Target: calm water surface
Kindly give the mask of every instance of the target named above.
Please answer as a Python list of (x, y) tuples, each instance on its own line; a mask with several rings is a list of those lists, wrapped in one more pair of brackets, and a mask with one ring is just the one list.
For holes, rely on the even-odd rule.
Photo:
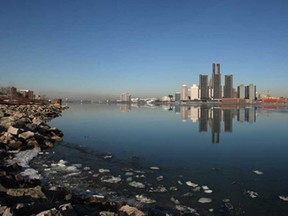
[[(82, 164), (81, 175), (66, 174), (65, 181), (55, 174), (61, 170), (50, 172), (42, 170), (48, 179), (55, 184), (61, 184), (81, 193), (102, 194), (116, 200), (123, 200), (143, 208), (158, 208), (169, 209), (172, 213), (177, 214), (176, 205), (171, 199), (177, 199), (181, 205), (193, 208), (203, 215), (288, 215), (288, 202), (281, 200), (279, 196), (288, 196), (288, 110), (284, 108), (278, 109), (247, 107), (238, 109), (231, 107), (193, 107), (145, 106), (78, 104), (72, 104), (69, 109), (63, 113), (63, 117), (53, 120), (50, 125), (60, 128), (65, 134), (63, 143), (58, 144), (53, 150), (56, 154), (44, 155), (47, 164), (52, 168), (61, 159), (67, 161), (67, 165)], [(206, 185), (214, 192), (208, 194), (187, 185), (188, 180), (201, 186)], [(141, 194), (156, 201), (156, 204), (142, 204), (135, 200), (135, 196)], [(106, 175), (121, 177), (121, 181), (116, 184), (101, 182), (101, 178)], [(134, 188), (128, 185), (132, 181), (144, 183), (145, 188)], [(197, 201), (202, 197), (212, 198), (212, 203), (202, 204)], [(165, 188), (167, 192), (150, 192), (154, 189), (160, 187)], [(258, 193), (257, 198), (250, 198), (248, 191), (253, 191)], [(110, 173), (99, 173), (100, 168), (110, 169)], [(223, 199), (229, 199), (229, 205), (224, 205)], [(104, 155), (112, 155), (112, 159), (104, 159)], [(255, 170), (261, 171), (263, 175), (255, 174)], [(152, 171), (151, 166), (160, 168)], [(37, 160), (34, 165), (37, 166)]]

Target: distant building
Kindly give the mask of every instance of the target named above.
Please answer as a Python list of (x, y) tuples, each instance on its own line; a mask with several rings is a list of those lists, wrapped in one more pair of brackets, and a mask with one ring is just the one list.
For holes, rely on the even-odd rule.
[(251, 84), (245, 87), (245, 98), (251, 100), (255, 100), (256, 98), (256, 86), (252, 84)]
[(224, 92), (224, 98), (233, 98), (233, 75), (225, 75), (225, 79)]
[(181, 99), (182, 101), (189, 100), (188, 95), (188, 89), (187, 85), (183, 84), (185, 85), (182, 85), (181, 92)]
[(176, 92), (175, 95), (175, 101), (179, 102), (181, 100), (181, 96), (180, 92)]
[(237, 91), (237, 97), (241, 99), (245, 99), (245, 86), (242, 84), (238, 86)]
[(161, 99), (162, 102), (170, 102), (170, 97), (166, 96), (163, 96)]
[(35, 97), (34, 96), (33, 91), (29, 90), (18, 90), (18, 94), (19, 92), (23, 97), (28, 99), (31, 100)]
[(130, 103), (131, 101), (131, 94), (129, 93), (122, 93), (120, 96), (120, 102), (125, 103)]
[(62, 105), (62, 99), (53, 99), (52, 102), (52, 104), (57, 105)]
[(200, 96), (201, 99), (207, 99), (209, 98), (208, 87), (208, 77), (209, 76), (205, 75), (200, 74), (199, 78), (199, 82)]
[(190, 89), (190, 99), (193, 100), (198, 100), (199, 98), (199, 87), (195, 84), (194, 83)]
[(215, 99), (220, 99), (222, 96), (221, 78), (220, 68), (220, 64), (217, 64), (213, 63), (212, 68), (213, 71), (212, 76), (212, 98)]

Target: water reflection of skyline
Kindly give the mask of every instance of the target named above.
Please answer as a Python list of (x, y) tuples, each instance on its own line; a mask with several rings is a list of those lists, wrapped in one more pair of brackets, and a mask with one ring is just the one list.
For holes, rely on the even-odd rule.
[(193, 123), (199, 122), (199, 132), (207, 132), (211, 130), (212, 139), (212, 143), (219, 143), (220, 141), (221, 123), (224, 122), (224, 132), (231, 133), (233, 130), (233, 120), (236, 116), (239, 123), (249, 122), (247, 123), (252, 123), (256, 122), (256, 107), (250, 108), (237, 109), (233, 108), (229, 108), (211, 107), (213, 108), (202, 107), (176, 106), (175, 109), (175, 113), (180, 113), (181, 115), (182, 122), (186, 122), (190, 118)]

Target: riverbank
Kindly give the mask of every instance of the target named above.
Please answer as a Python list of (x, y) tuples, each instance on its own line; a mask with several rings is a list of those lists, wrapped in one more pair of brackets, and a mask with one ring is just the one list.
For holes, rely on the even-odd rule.
[(63, 133), (57, 128), (48, 126), (48, 122), (57, 117), (61, 116), (61, 112), (68, 107), (48, 105), (20, 105), (14, 106), (4, 105), (0, 105), (0, 203), (0, 215), (63, 215), (145, 215), (144, 213), (135, 208), (122, 204), (111, 202), (102, 196), (80, 197), (76, 195), (64, 188), (60, 188), (49, 184), (37, 171), (29, 167), (29, 162), (39, 154), (44, 154), (45, 149), (53, 148), (56, 142), (62, 141)]

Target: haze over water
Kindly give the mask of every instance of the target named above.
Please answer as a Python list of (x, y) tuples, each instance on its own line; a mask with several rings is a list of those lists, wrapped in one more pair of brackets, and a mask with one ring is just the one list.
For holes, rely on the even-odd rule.
[[(225, 215), (222, 208), (224, 199), (230, 199), (230, 203), (233, 207), (233, 212), (245, 212), (245, 215), (287, 215), (288, 211), (287, 202), (281, 200), (278, 196), (288, 196), (288, 168), (287, 163), (288, 145), (286, 136), (288, 127), (288, 112), (287, 108), (275, 109), (256, 107), (237, 108), (229, 107), (197, 107), (141, 106), (94, 104), (71, 104), (70, 109), (64, 112), (62, 118), (58, 118), (52, 121), (51, 125), (60, 128), (65, 134), (63, 143), (56, 146), (55, 150), (56, 154), (48, 159), (56, 162), (62, 158), (72, 164), (80, 163), (91, 168), (90, 174), (81, 173), (84, 179), (77, 185), (73, 185), (71, 181), (78, 177), (65, 179), (74, 190), (84, 193), (88, 188), (92, 193), (110, 195), (116, 200), (124, 197), (135, 205), (140, 204), (135, 199), (136, 195), (142, 194), (157, 201), (156, 204), (144, 205), (144, 208), (154, 207), (175, 208), (175, 204), (171, 201), (171, 197), (175, 198), (183, 205), (195, 208), (199, 213), (210, 214), (208, 209), (214, 209), (214, 213)], [(135, 173), (131, 176), (134, 181), (143, 183), (146, 187), (142, 189), (129, 187), (126, 173), (129, 169), (143, 172), (144, 178), (138, 178)], [(121, 182), (116, 184), (104, 183), (100, 181), (105, 174), (97, 172), (101, 168), (110, 169), (109, 176), (121, 176)], [(207, 194), (202, 190), (196, 191), (187, 185), (188, 180), (201, 186), (206, 185), (214, 192)], [(200, 197), (207, 197), (212, 199), (211, 203), (205, 204), (197, 203)], [(166, 188), (167, 192), (160, 193), (150, 191), (160, 186)], [(249, 191), (257, 192), (257, 198), (251, 198)], [(104, 155), (112, 155), (112, 160), (103, 160)], [(61, 185), (58, 178), (54, 176), (53, 181)], [(163, 176), (163, 180), (157, 181), (158, 176)], [(151, 166), (160, 168), (152, 171)]]

